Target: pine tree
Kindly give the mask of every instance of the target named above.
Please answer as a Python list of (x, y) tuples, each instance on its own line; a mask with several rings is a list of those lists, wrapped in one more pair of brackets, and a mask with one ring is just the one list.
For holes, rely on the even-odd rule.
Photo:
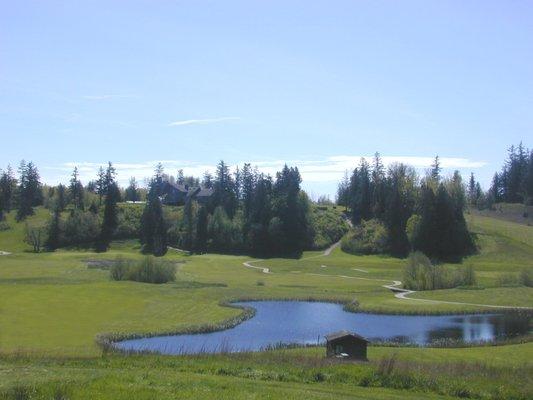
[(157, 256), (161, 256), (165, 254), (167, 250), (167, 229), (163, 217), (163, 212), (160, 198), (161, 188), (163, 181), (163, 169), (161, 164), (159, 163), (156, 168), (155, 174), (150, 184), (147, 200), (141, 219), (141, 237), (142, 251), (145, 253), (151, 253)]
[(99, 199), (99, 203), (101, 206), (102, 202), (102, 199), (106, 192), (105, 182), (106, 178), (106, 175), (104, 170), (102, 166), (100, 166), (97, 175), (97, 179), (95, 183), (95, 190), (98, 195)]
[(474, 207), (477, 203), (476, 190), (476, 183), (475, 178), (473, 173), (471, 173), (470, 176), (468, 187), (468, 198), (469, 204)]
[(360, 180), (360, 212), (362, 220), (368, 220), (373, 217), (372, 206), (372, 191), (373, 193), (370, 177), (370, 171), (369, 166), (366, 160), (362, 158), (359, 170)]
[(61, 232), (60, 221), (60, 210), (56, 207), (48, 224), (47, 229), (47, 235), (46, 246), (48, 250), (53, 250), (57, 249), (60, 245), (60, 236)]
[(438, 154), (435, 158), (430, 171), (430, 178), (434, 184), (435, 185), (437, 186), (440, 182), (440, 173), (442, 169), (441, 166), (439, 157)]
[(120, 195), (118, 185), (113, 181), (107, 182), (107, 191), (104, 202), (104, 214), (100, 234), (95, 248), (99, 251), (107, 251), (112, 240), (115, 231), (118, 225), (118, 217), (117, 200)]
[[(289, 168), (286, 164), (281, 172), (277, 173), (273, 191), (274, 199), (274, 216), (279, 222), (279, 233), (276, 238), (271, 237), (271, 240), (274, 245), (274, 250), (286, 254), (296, 255), (301, 254), (306, 244), (307, 236), (309, 227), (308, 222), (309, 203), (307, 197), (303, 196), (300, 192), (301, 177), (297, 168)], [(273, 223), (277, 226), (277, 222)]]
[(129, 186), (126, 188), (125, 193), (125, 200), (135, 202), (140, 200), (140, 196), (137, 183), (135, 177), (131, 177), (129, 181)]
[(533, 149), (529, 155), (526, 175), (524, 181), (524, 191), (526, 195), (525, 198), (525, 205), (533, 205)]
[(344, 175), (343, 180), (339, 183), (337, 191), (336, 202), (337, 204), (348, 208), (350, 204), (350, 178), (348, 174), (348, 171), (345, 171)]
[(385, 169), (381, 160), (380, 154), (377, 151), (374, 156), (373, 166), (372, 171), (372, 200), (371, 198), (372, 206), (372, 213), (374, 217), (378, 218), (382, 218), (385, 212), (386, 206), (386, 190), (385, 173)]
[(33, 215), (33, 207), (42, 204), (42, 190), (39, 176), (36, 166), (30, 161), (27, 165), (23, 159), (19, 168), (20, 179), (19, 177), (18, 196), (18, 208), (16, 217), (18, 221), (25, 219), (28, 215)]
[(16, 190), (17, 182), (14, 176), (11, 166), (8, 165), (7, 170), (3, 171), (0, 177), (0, 215), (3, 212), (10, 212), (13, 206), (14, 200), (14, 195)]
[(242, 199), (244, 216), (246, 223), (247, 227), (249, 227), (249, 222), (252, 211), (255, 180), (251, 165), (246, 162), (243, 167), (241, 175), (242, 187)]
[(79, 179), (78, 169), (79, 168), (75, 167), (72, 174), (69, 187), (69, 191), (70, 199), (75, 208), (82, 210), (84, 209), (84, 191), (83, 186)]
[(203, 206), (199, 209), (196, 228), (196, 242), (195, 244), (196, 252), (200, 253), (204, 253), (207, 249), (208, 235), (208, 212), (207, 207)]
[(207, 170), (204, 174), (202, 181), (202, 187), (207, 188), (209, 189), (213, 187), (213, 178), (211, 174)]
[(194, 230), (195, 208), (194, 201), (189, 197), (186, 201), (184, 206), (183, 219), (183, 224), (185, 229), (184, 240), (183, 244), (185, 249), (189, 250), (193, 250), (194, 242), (195, 244)]
[(59, 184), (57, 188), (56, 195), (56, 207), (60, 213), (61, 212), (65, 210), (66, 205), (66, 190), (64, 185), (60, 184)]
[(213, 183), (214, 193), (213, 197), (214, 207), (222, 206), (231, 220), (235, 214), (238, 204), (237, 197), (235, 191), (235, 184), (228, 167), (223, 161), (220, 161), (217, 167), (216, 176)]

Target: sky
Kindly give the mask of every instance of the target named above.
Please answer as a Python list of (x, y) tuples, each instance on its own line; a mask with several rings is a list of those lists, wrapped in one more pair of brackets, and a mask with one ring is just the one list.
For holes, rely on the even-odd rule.
[(523, 141), (527, 147), (533, 147), (533, 1), (353, 1), (201, 1), (134, 1), (0, 1), (0, 168), (18, 165), (21, 159), (34, 161), (45, 183), (66, 182), (75, 164), (80, 168), (82, 181), (94, 179), (97, 167), (111, 161), (116, 165), (120, 182), (125, 185), (131, 175), (141, 181), (150, 174), (159, 160), (173, 176), (181, 168), (188, 174), (201, 175), (222, 159), (232, 166), (249, 162), (272, 174), (285, 163), (300, 167), (304, 188), (314, 197), (324, 193), (333, 197), (344, 171), (354, 169), (362, 156), (370, 157), (378, 150), (386, 162), (408, 162), (423, 172), (438, 153), (446, 175), (458, 168), (465, 177), (472, 171), (486, 188), (496, 170), (500, 169), (509, 146)]

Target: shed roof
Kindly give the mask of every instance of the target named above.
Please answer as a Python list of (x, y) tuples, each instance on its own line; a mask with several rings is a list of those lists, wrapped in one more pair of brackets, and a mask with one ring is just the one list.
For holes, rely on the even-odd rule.
[(346, 330), (336, 332), (325, 335), (325, 337), (328, 342), (331, 341), (339, 339), (345, 337), (351, 337), (364, 341), (368, 343), (370, 341), (365, 338), (355, 333)]

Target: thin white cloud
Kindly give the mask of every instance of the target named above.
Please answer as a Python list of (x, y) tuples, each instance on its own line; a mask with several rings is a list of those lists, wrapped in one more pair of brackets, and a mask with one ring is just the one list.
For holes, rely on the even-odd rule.
[[(338, 182), (343, 178), (345, 171), (351, 171), (360, 163), (361, 157), (371, 162), (373, 156), (354, 156), (338, 155), (322, 159), (306, 160), (261, 160), (248, 162), (253, 166), (257, 166), (258, 170), (266, 174), (273, 176), (282, 169), (284, 164), (298, 167), (303, 180), (306, 184), (321, 183), (331, 183)], [(162, 160), (136, 163), (112, 163), (118, 172), (118, 180), (121, 185), (126, 185), (130, 177), (134, 176), (140, 182), (153, 175), (154, 169), (158, 162), (162, 164), (167, 174), (176, 175), (179, 169), (183, 169), (185, 174), (201, 177), (207, 171), (214, 173), (217, 165), (181, 160)], [(84, 162), (70, 162), (54, 167), (50, 167), (46, 169), (58, 171), (53, 182), (67, 182), (74, 167), (78, 167), (80, 178), (84, 183), (95, 179), (99, 166), (106, 167), (106, 163)], [(445, 173), (458, 169), (467, 174), (472, 170), (486, 166), (486, 162), (467, 159), (468, 158), (441, 157), (440, 161)], [(381, 156), (385, 166), (400, 162), (413, 166), (421, 172), (430, 167), (435, 159), (431, 157), (394, 156)], [(242, 167), (245, 162), (240, 162), (229, 166), (233, 169), (237, 166)]]
[(93, 100), (97, 101), (113, 99), (118, 98), (133, 98), (137, 96), (128, 95), (114, 94), (103, 94), (101, 95), (88, 95), (82, 96), (83, 99), (88, 100)]
[(239, 117), (222, 117), (220, 118), (195, 119), (184, 120), (180, 120), (169, 123), (168, 126), (174, 127), (177, 126), (198, 125), (202, 125), (215, 123), (229, 121), (236, 121), (242, 119)]

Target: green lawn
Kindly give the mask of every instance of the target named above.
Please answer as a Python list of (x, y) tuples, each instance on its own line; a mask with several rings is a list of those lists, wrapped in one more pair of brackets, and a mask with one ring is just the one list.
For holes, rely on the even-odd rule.
[[(140, 258), (138, 242), (132, 241), (115, 242), (109, 252), (100, 254), (87, 250), (62, 250), (51, 253), (33, 254), (23, 240), (24, 225), (15, 223), (11, 213), (7, 218), (12, 229), (0, 232), (0, 249), (13, 254), (0, 257), (0, 382), (5, 390), (20, 383), (46, 399), (61, 380), (69, 382), (69, 398), (124, 398), (135, 389), (137, 398), (185, 398), (373, 398), (428, 398), (427, 394), (459, 394), (453, 386), (439, 392), (438, 387), (446, 387), (444, 381), (433, 387), (428, 383), (436, 373), (466, 385), (466, 378), (453, 375), (458, 366), (467, 363), (469, 368), (482, 364), (483, 368), (475, 372), (471, 389), (483, 394), (489, 387), (497, 391), (497, 384), (508, 390), (503, 379), (510, 370), (519, 379), (532, 368), (533, 344), (457, 349), (371, 348), (369, 365), (323, 365), (322, 348), (279, 352), (286, 360), (272, 361), (272, 354), (237, 356), (189, 357), (137, 357), (109, 356), (103, 360), (94, 339), (98, 333), (149, 334), (181, 331), (189, 327), (217, 323), (239, 315), (239, 310), (221, 306), (221, 302), (238, 299), (288, 298), (357, 301), (362, 310), (383, 312), (420, 313), (464, 312), (486, 310), (482, 307), (456, 304), (438, 304), (396, 299), (383, 285), (401, 279), (404, 261), (386, 256), (355, 256), (344, 253), (338, 248), (326, 258), (320, 252), (306, 252), (301, 259), (273, 259), (257, 261), (255, 265), (269, 268), (272, 273), (268, 274), (242, 266), (250, 257), (219, 255), (184, 256), (171, 251), (164, 257), (179, 264), (177, 282), (161, 285), (110, 281), (107, 271), (87, 267), (87, 259)], [(533, 289), (524, 287), (497, 287), (498, 276), (505, 272), (518, 273), (524, 267), (533, 268), (533, 227), (472, 214), (467, 221), (476, 234), (481, 251), (463, 262), (475, 268), (481, 290), (456, 289), (417, 293), (413, 297), (436, 300), (515, 306), (533, 306)], [(395, 390), (401, 385), (392, 378), (381, 377), (371, 384), (389, 389), (364, 388), (366, 376), (379, 369), (378, 359), (396, 353), (407, 369), (427, 383), (407, 383), (408, 392)], [(49, 212), (40, 208), (29, 222), (36, 223), (44, 221)], [(299, 377), (285, 380), (273, 373), (279, 368)], [(320, 365), (312, 370), (316, 376), (307, 371), (310, 358)], [(531, 387), (524, 383), (522, 390), (531, 393)], [(294, 364), (297, 374), (288, 366)]]

